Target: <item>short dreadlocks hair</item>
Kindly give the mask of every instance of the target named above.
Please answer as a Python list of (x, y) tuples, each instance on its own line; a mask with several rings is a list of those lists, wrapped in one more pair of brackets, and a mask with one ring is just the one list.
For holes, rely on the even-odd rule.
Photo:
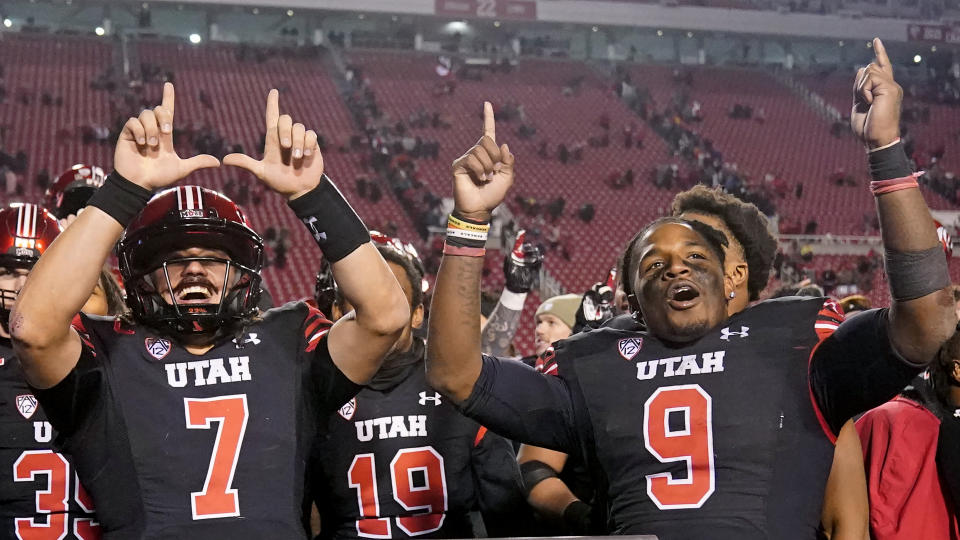
[(671, 216), (667, 216), (658, 219), (648, 224), (631, 239), (621, 257), (620, 277), (625, 294), (629, 296), (635, 294), (632, 283), (633, 275), (630, 269), (633, 264), (633, 252), (636, 245), (648, 232), (663, 224), (671, 223), (687, 225), (705, 239), (707, 247), (711, 249), (718, 258), (722, 267), (725, 257), (724, 250), (729, 244), (724, 234), (714, 228), (700, 222)]
[(750, 301), (757, 300), (760, 294), (767, 284), (777, 248), (777, 241), (770, 232), (767, 218), (754, 204), (745, 202), (719, 189), (709, 188), (703, 185), (697, 185), (690, 189), (680, 193), (674, 198), (671, 209), (671, 215), (678, 216), (686, 212), (702, 213), (716, 216), (723, 221), (743, 248), (743, 255), (748, 267), (749, 275), (747, 285)]

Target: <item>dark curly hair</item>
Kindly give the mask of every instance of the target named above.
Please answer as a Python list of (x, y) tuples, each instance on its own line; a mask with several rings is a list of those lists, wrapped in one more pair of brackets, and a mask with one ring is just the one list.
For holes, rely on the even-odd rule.
[(754, 204), (745, 202), (719, 189), (710, 188), (703, 185), (698, 185), (675, 196), (671, 208), (671, 215), (678, 216), (688, 211), (716, 216), (724, 222), (743, 249), (743, 257), (747, 264), (749, 273), (747, 285), (750, 301), (757, 300), (760, 294), (767, 284), (777, 248), (777, 241), (770, 232), (767, 218)]
[(663, 224), (672, 223), (689, 225), (692, 229), (705, 239), (707, 246), (715, 253), (722, 267), (725, 259), (724, 248), (729, 245), (726, 236), (721, 232), (707, 225), (697, 221), (687, 220), (671, 216), (667, 216), (658, 219), (648, 224), (631, 239), (621, 257), (620, 277), (625, 294), (629, 296), (634, 294), (632, 279), (634, 274), (630, 271), (633, 264), (633, 250), (640, 239), (649, 231)]
[[(411, 286), (412, 296), (410, 304), (410, 308), (415, 308), (423, 303), (424, 292), (422, 288), (423, 274), (412, 260), (408, 257), (387, 246), (377, 244), (376, 247), (386, 262), (395, 264), (403, 268)], [(334, 303), (342, 310), (346, 304), (346, 299), (339, 287), (336, 287)]]

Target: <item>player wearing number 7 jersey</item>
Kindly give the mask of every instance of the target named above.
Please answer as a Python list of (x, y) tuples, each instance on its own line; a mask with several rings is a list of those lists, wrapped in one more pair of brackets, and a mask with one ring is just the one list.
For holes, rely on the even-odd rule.
[[(900, 90), (888, 72), (889, 63), (879, 40), (875, 41), (878, 66), (859, 76), (855, 128), (869, 148), (893, 305), (843, 321), (834, 303), (820, 299), (768, 300), (728, 318), (727, 307), (735, 280), (724, 271), (724, 235), (702, 223), (674, 218), (658, 220), (637, 234), (626, 249), (621, 273), (633, 312), (642, 312), (648, 331), (602, 329), (568, 339), (556, 348), (557, 377), (544, 377), (520, 365), (481, 355), (474, 315), (483, 261), (470, 246), (446, 248), (435, 290), (428, 344), (428, 381), (460, 405), (466, 414), (510, 438), (583, 456), (605, 483), (610, 507), (610, 530), (627, 534), (656, 534), (661, 539), (814, 539), (826, 480), (833, 457), (832, 441), (848, 418), (892, 396), (933, 357), (955, 326), (947, 269), (927, 209), (897, 138)], [(512, 179), (513, 159), (506, 147), (495, 147), (492, 111), (486, 110), (484, 138), (453, 165), (456, 219), (481, 227), (506, 194)]]
[[(227, 156), (225, 163), (245, 167), (286, 199), (322, 248), (355, 311), (331, 327), (321, 315), (300, 302), (262, 313), (256, 310), (264, 246), (235, 203), (215, 192), (194, 186), (170, 187), (196, 169), (220, 165), (211, 155), (181, 160), (173, 148), (173, 86), (166, 84), (162, 105), (128, 121), (116, 146), (115, 169), (78, 218), (40, 258), (23, 287), (9, 327), (25, 373), (96, 504), (105, 538), (305, 538), (301, 517), (307, 461), (318, 421), (353, 395), (371, 377), (399, 335), (410, 313), (401, 289), (373, 245), (364, 226), (324, 173), (315, 133), (279, 114), (277, 91), (267, 97), (265, 150), (261, 162), (240, 154)], [(131, 319), (84, 318), (75, 330), (69, 323), (95, 282), (99, 269), (116, 241)]]

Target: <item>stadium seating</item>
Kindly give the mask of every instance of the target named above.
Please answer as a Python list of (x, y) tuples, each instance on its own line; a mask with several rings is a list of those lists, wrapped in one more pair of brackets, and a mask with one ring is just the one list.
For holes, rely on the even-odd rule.
[[(81, 126), (96, 124), (106, 126), (110, 117), (110, 95), (104, 91), (91, 90), (90, 83), (110, 65), (113, 46), (103, 39), (62, 36), (38, 36), (4, 33), (0, 42), (0, 64), (4, 69), (3, 84), (6, 88), (6, 99), (0, 103), (0, 149), (12, 155), (22, 149), (30, 159), (25, 174), (24, 197), (37, 201), (43, 193), (35, 186), (34, 179), (39, 171), (46, 169), (54, 179), (60, 172), (81, 161), (109, 167), (112, 162), (113, 144), (81, 144)], [(61, 104), (42, 105), (42, 93), (49, 93), (54, 100), (63, 99)]]
[[(413, 237), (413, 229), (395, 200), (387, 196), (375, 204), (352, 194), (354, 177), (363, 171), (364, 154), (358, 153), (342, 153), (336, 148), (356, 130), (333, 82), (317, 58), (272, 57), (263, 62), (237, 60), (237, 46), (227, 45), (209, 45), (197, 48), (186, 43), (146, 42), (139, 43), (139, 54), (142, 61), (174, 70), (178, 89), (177, 114), (179, 121), (214, 126), (230, 143), (240, 143), (248, 153), (257, 156), (261, 150), (258, 146), (263, 133), (263, 112), (267, 91), (273, 87), (279, 88), (281, 110), (325, 136), (331, 144), (324, 156), (327, 172), (337, 181), (369, 227), (381, 227), (390, 220), (398, 225), (402, 236)], [(278, 196), (267, 194), (260, 206), (247, 204), (246, 209), (255, 229), (262, 233), (268, 226), (285, 227), (290, 229), (292, 244), (288, 252), (288, 268), (283, 272), (272, 266), (264, 272), (265, 280), (277, 301), (288, 301), (311, 294), (320, 257), (313, 241)], [(238, 178), (242, 182), (259, 182), (248, 174), (237, 169), (222, 168), (198, 173), (195, 182), (219, 189), (228, 178)], [(214, 109), (207, 109), (199, 100), (201, 89), (209, 95)], [(160, 92), (159, 84), (153, 84), (149, 90), (157, 100)]]
[[(397, 119), (405, 120), (420, 108), (438, 112), (452, 123), (452, 128), (413, 128), (414, 134), (441, 142), (441, 160), (421, 162), (421, 180), (437, 194), (450, 196), (449, 163), (478, 140), (482, 130), (481, 107), (485, 99), (501, 109), (510, 99), (523, 106), (528, 122), (537, 128), (537, 135), (525, 141), (516, 134), (520, 122), (498, 121), (497, 142), (507, 142), (518, 160), (516, 182), (509, 203), (514, 214), (523, 217), (523, 212), (513, 201), (513, 196), (532, 197), (544, 205), (556, 197), (566, 198), (566, 211), (556, 223), (573, 260), (567, 263), (555, 250), (548, 254), (546, 265), (570, 290), (578, 290), (604, 278), (622, 248), (639, 226), (666, 211), (673, 192), (655, 189), (648, 180), (652, 167), (669, 160), (665, 145), (607, 89), (609, 85), (582, 63), (525, 60), (513, 72), (484, 73), (482, 81), (459, 80), (452, 96), (433, 97), (434, 88), (440, 80), (434, 71), (435, 55), (367, 51), (349, 53), (352, 62), (361, 66), (377, 96), (380, 107)], [(596, 121), (604, 112), (611, 117), (611, 145), (606, 148), (585, 148), (582, 162), (559, 163), (556, 145), (582, 142), (602, 132)], [(635, 187), (618, 192), (604, 183), (612, 171), (624, 171), (632, 166), (636, 175)], [(623, 150), (622, 127), (633, 122), (645, 133), (643, 149)], [(589, 202), (596, 206), (596, 217), (587, 225), (574, 216), (579, 205)], [(583, 80), (579, 94), (562, 96), (563, 88), (579, 77)], [(540, 141), (547, 141), (551, 157), (541, 158), (537, 152)], [(535, 219), (521, 217), (521, 224), (529, 229), (537, 227)]]
[[(436, 56), (431, 54), (354, 50), (345, 55), (368, 78), (380, 108), (394, 120), (404, 120), (420, 110), (438, 114), (451, 126), (408, 128), (416, 136), (441, 142), (439, 160), (418, 159), (419, 180), (436, 195), (450, 196), (449, 163), (479, 138), (482, 101), (489, 100), (501, 111), (511, 102), (522, 106), (527, 122), (537, 133), (526, 139), (519, 137), (520, 119), (498, 121), (498, 141), (509, 143), (518, 160), (516, 184), (508, 203), (521, 226), (539, 233), (540, 243), (549, 244), (554, 224), (559, 232), (558, 246), (548, 252), (546, 266), (568, 290), (578, 291), (603, 278), (629, 237), (646, 222), (666, 212), (675, 190), (656, 189), (649, 180), (655, 166), (677, 162), (664, 142), (610, 92), (610, 81), (586, 64), (570, 61), (524, 60), (511, 71), (484, 71), (481, 80), (458, 80), (452, 95), (437, 94)], [(756, 183), (768, 172), (783, 176), (791, 186), (790, 195), (775, 202), (782, 213), (802, 222), (817, 221), (820, 233), (863, 234), (863, 216), (873, 212), (861, 147), (851, 136), (832, 137), (828, 125), (776, 80), (757, 71), (700, 67), (693, 69), (692, 99), (702, 102), (704, 121), (695, 127)], [(264, 97), (269, 87), (281, 88), (281, 108), (325, 136), (330, 146), (324, 156), (331, 176), (336, 178), (368, 225), (377, 229), (392, 221), (404, 239), (416, 239), (413, 223), (388, 189), (377, 204), (355, 196), (353, 179), (368, 170), (368, 153), (340, 151), (358, 131), (322, 58), (297, 55), (270, 56), (262, 61), (238, 59), (238, 46), (219, 44), (193, 46), (179, 42), (142, 40), (135, 46), (139, 60), (173, 72), (177, 86), (177, 126), (186, 130), (214, 127), (229, 144), (241, 144), (248, 153), (258, 154)], [(24, 198), (36, 200), (42, 195), (31, 180), (44, 167), (53, 174), (76, 161), (86, 161), (110, 168), (112, 144), (82, 144), (79, 129), (86, 125), (108, 125), (115, 116), (108, 91), (93, 90), (90, 83), (113, 63), (114, 45), (94, 38), (5, 34), (0, 51), (0, 62), (6, 69), (7, 100), (0, 105), (3, 149), (10, 153), (23, 149), (30, 157)], [(309, 295), (320, 254), (279, 197), (266, 193), (260, 203), (245, 207), (256, 230), (284, 226), (291, 232), (287, 269), (268, 268), (264, 279), (279, 302)], [(945, 165), (960, 167), (960, 145), (953, 133), (960, 111), (936, 106), (934, 124), (913, 127), (918, 143), (932, 147), (939, 141), (947, 146)], [(633, 83), (648, 88), (659, 110), (677, 90), (670, 66), (632, 65)], [(802, 82), (843, 111), (849, 99), (848, 73), (801, 77)], [(559, 196), (567, 201), (563, 215), (554, 223), (528, 215), (513, 198), (533, 198), (543, 207)], [(224, 168), (197, 173), (191, 181), (221, 190), (229, 179), (260, 185), (243, 171)], [(766, 122), (729, 119), (726, 113), (736, 102), (764, 109)], [(556, 155), (558, 144), (584, 144), (583, 159), (562, 164)], [(643, 135), (644, 148), (624, 150), (622, 128), (632, 125)], [(633, 168), (635, 185), (618, 191), (607, 183), (608, 176)], [(828, 181), (829, 174), (841, 168), (854, 175), (860, 186), (839, 188)], [(610, 117), (610, 146), (595, 148), (586, 143), (601, 134), (600, 116)], [(503, 284), (498, 260), (493, 260), (485, 284), (494, 291)], [(150, 104), (159, 101), (160, 82), (146, 83), (143, 99)], [(577, 209), (586, 202), (595, 206), (596, 216), (587, 224), (577, 217)], [(533, 341), (529, 326), (520, 336), (521, 351), (529, 353)], [(61, 106), (40, 104), (41, 92), (64, 99)], [(880, 272), (872, 294), (879, 303), (886, 295)], [(926, 192), (933, 208), (952, 208), (943, 198)], [(816, 257), (814, 265), (846, 264), (842, 258)], [(182, 155), (196, 153), (185, 136), (177, 142)], [(524, 314), (525, 327), (539, 300), (532, 297)], [(803, 181), (804, 197), (797, 200), (791, 187)], [(547, 142), (548, 157), (537, 155), (541, 142)], [(202, 104), (199, 92), (208, 94), (212, 107)], [(20, 103), (21, 94), (32, 97), (29, 104)]]

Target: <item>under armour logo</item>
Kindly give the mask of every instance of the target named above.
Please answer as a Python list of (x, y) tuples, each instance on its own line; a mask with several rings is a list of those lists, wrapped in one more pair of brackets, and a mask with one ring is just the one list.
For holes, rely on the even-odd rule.
[(255, 345), (259, 345), (261, 341), (258, 337), (258, 333), (248, 333), (246, 338), (241, 340), (239, 337), (234, 340), (237, 348), (241, 348), (245, 345), (249, 343)]
[(956, 409), (954, 413), (954, 417), (956, 418), (960, 418), (960, 409)]
[(435, 407), (441, 405), (441, 397), (439, 393), (435, 392), (433, 396), (427, 396), (427, 392), (421, 391), (419, 394), (420, 397), (419, 402), (420, 405), (426, 405), (428, 401), (432, 401)]
[(738, 332), (734, 331), (730, 331), (729, 327), (721, 329), (721, 340), (729, 341), (730, 336), (738, 336), (742, 338), (748, 337), (749, 328), (745, 326), (741, 326), (741, 330)]
[(307, 218), (303, 218), (301, 221), (310, 229), (312, 235), (317, 243), (322, 243), (327, 240), (327, 236), (325, 232), (318, 231), (315, 224), (318, 220), (314, 217)]

